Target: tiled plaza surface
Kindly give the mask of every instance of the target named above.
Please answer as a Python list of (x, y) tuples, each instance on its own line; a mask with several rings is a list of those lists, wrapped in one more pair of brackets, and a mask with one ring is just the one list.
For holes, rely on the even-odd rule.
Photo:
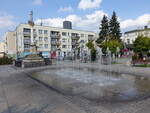
[[(28, 72), (26, 71), (31, 70), (33, 69), (21, 69), (15, 68), (11, 66), (0, 66), (0, 113), (150, 113), (150, 99), (145, 99), (138, 101), (119, 103), (97, 102), (89, 101), (85, 99), (77, 97), (66, 95), (64, 95), (52, 89), (47, 87), (36, 81), (27, 76), (24, 72)], [(149, 76), (150, 75), (149, 71), (144, 71), (150, 69), (146, 68), (138, 68), (126, 67), (126, 70), (130, 69), (135, 71), (136, 69), (144, 73), (149, 73)], [(120, 71), (123, 68), (125, 71), (125, 67), (117, 65), (116, 65), (112, 67), (115, 68), (113, 69), (120, 67)], [(46, 67), (42, 67), (39, 69), (43, 68), (44, 69)]]

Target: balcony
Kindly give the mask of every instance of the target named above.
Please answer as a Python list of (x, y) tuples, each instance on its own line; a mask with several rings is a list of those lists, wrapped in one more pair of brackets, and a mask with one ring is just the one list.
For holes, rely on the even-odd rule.
[(24, 44), (30, 44), (32, 42), (24, 40)]
[(94, 40), (94, 36), (92, 35), (88, 35), (88, 40)]
[(37, 33), (35, 32), (33, 32), (33, 36), (36, 37), (37, 37)]
[(26, 36), (31, 36), (31, 32), (23, 32), (23, 35)]
[(80, 38), (80, 36), (76, 35), (74, 37), (74, 35), (70, 37), (74, 40), (79, 40)]
[(51, 49), (52, 51), (56, 51), (57, 49), (57, 47), (56, 46), (52, 46)]
[(51, 34), (51, 36), (50, 34), (51, 38), (58, 39), (60, 39), (61, 35), (60, 37), (60, 34)]
[(51, 45), (56, 45), (56, 41), (51, 41)]
[(30, 44), (31, 42), (30, 37), (24, 37), (24, 44)]
[(73, 45), (78, 45), (80, 43), (76, 40), (74, 40), (70, 43)]

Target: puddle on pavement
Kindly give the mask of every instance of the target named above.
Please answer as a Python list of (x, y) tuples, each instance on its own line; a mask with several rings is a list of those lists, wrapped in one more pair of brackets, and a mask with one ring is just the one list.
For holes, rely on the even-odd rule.
[(144, 97), (148, 97), (150, 94), (150, 78), (141, 77), (132, 75), (122, 74), (113, 73), (107, 72), (102, 72), (98, 70), (94, 69), (82, 68), (52, 68), (54, 69), (50, 69), (41, 71), (34, 73), (34, 76), (36, 76), (40, 77), (43, 82), (48, 81), (46, 83), (55, 88), (60, 89), (60, 91), (65, 90), (63, 91), (68, 91), (68, 93), (72, 93), (90, 99), (98, 100), (117, 101), (127, 101), (140, 99)]

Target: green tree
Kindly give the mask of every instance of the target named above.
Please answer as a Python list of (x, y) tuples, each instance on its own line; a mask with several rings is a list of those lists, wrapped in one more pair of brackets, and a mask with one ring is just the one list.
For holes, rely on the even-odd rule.
[(117, 52), (117, 48), (118, 46), (120, 50), (121, 49), (123, 48), (123, 44), (117, 40), (108, 40), (110, 41), (106, 41), (102, 43), (102, 48), (103, 54), (104, 52), (105, 54), (108, 47), (112, 54), (113, 52), (115, 54)]
[(133, 49), (135, 53), (142, 54), (140, 53), (144, 54), (148, 54), (148, 53), (150, 49), (150, 38), (149, 37), (139, 36), (138, 37), (134, 42), (133, 45)]
[(96, 50), (94, 46), (93, 41), (89, 41), (86, 45), (91, 51), (91, 61), (95, 61), (96, 59)]
[(110, 20), (109, 25), (110, 35), (109, 35), (111, 39), (113, 39), (121, 41), (120, 37), (121, 37), (120, 23), (119, 23), (115, 12), (114, 11)]
[(108, 38), (109, 32), (109, 23), (108, 19), (106, 15), (104, 15), (102, 20), (101, 23), (99, 30), (100, 29), (99, 37), (97, 41), (95, 42), (100, 43), (104, 41), (104, 40)]
[(89, 41), (86, 45), (89, 49), (93, 49), (94, 47), (93, 41), (91, 41), (93, 40)]

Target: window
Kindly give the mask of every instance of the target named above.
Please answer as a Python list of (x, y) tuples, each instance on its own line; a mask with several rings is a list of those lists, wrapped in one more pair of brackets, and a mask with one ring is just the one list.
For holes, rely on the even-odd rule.
[(67, 36), (67, 33), (66, 32), (62, 32), (62, 36)]
[(88, 35), (88, 39), (91, 40), (95, 39), (94, 38), (94, 35)]
[(48, 44), (44, 44), (44, 47), (47, 48), (48, 48)]
[(84, 34), (81, 34), (81, 37), (84, 37)]
[(86, 41), (82, 40), (81, 39), (80, 43), (84, 43)]
[(25, 38), (24, 40), (24, 44), (30, 44), (30, 39)]
[(24, 46), (25, 49), (29, 49), (30, 47), (30, 45), (26, 44)]
[(62, 42), (65, 43), (67, 39), (64, 39), (63, 37)]
[(36, 40), (36, 37), (34, 35), (33, 39)]
[(55, 51), (57, 49), (56, 46), (51, 46), (52, 51)]
[(36, 32), (36, 29), (33, 29), (33, 32)]
[(62, 45), (62, 48), (66, 48), (67, 46), (66, 45)]
[(93, 38), (95, 36), (91, 35), (88, 35), (89, 38)]
[(27, 32), (30, 33), (31, 31), (31, 29), (25, 28), (24, 27), (23, 32)]
[(42, 30), (40, 28), (39, 30), (39, 34), (42, 34)]
[(44, 34), (48, 34), (48, 31), (46, 30), (44, 30)]
[(78, 34), (76, 33), (72, 33), (71, 36), (78, 36)]
[(130, 44), (130, 39), (127, 39), (127, 43)]
[(43, 44), (40, 44), (39, 47), (42, 48), (43, 48)]
[(42, 41), (44, 39), (41, 37), (39, 37), (39, 41)]
[(47, 42), (48, 41), (48, 37), (44, 37), (44, 41)]
[(56, 41), (56, 39), (51, 39), (51, 41)]

